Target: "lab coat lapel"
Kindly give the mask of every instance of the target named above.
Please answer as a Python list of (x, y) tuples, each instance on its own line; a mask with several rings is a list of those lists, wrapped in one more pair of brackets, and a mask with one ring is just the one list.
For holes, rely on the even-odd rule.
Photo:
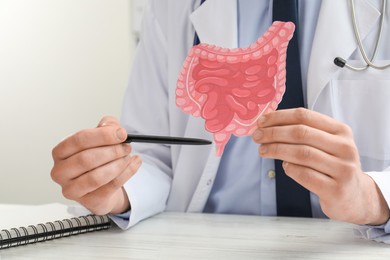
[(190, 18), (201, 42), (216, 45), (227, 48), (236, 48), (238, 43), (237, 16), (237, 0), (208, 0), (191, 14)]
[[(216, 157), (215, 152), (215, 145), (196, 148), (198, 155), (194, 155), (194, 148), (182, 146), (175, 171), (181, 173), (174, 176), (172, 187), (166, 210), (197, 212), (201, 212), (206, 202), (219, 165), (220, 157)], [(237, 0), (208, 0), (191, 14), (190, 18), (201, 42), (228, 48), (233, 48), (237, 47)], [(212, 140), (213, 136), (205, 130), (204, 121), (202, 118), (197, 118), (190, 116), (186, 125), (185, 136), (194, 136), (207, 139)]]
[[(351, 7), (348, 1), (336, 1), (324, 0), (322, 3), (312, 47), (311, 55), (308, 72), (308, 85), (307, 89), (308, 108), (313, 109), (317, 99), (323, 89), (341, 68), (334, 65), (333, 61), (335, 57), (342, 57), (346, 59), (357, 49), (357, 43), (353, 31), (353, 25), (351, 19)], [(375, 26), (379, 19), (380, 13), (368, 0), (355, 0), (356, 16), (361, 38), (364, 39)]]

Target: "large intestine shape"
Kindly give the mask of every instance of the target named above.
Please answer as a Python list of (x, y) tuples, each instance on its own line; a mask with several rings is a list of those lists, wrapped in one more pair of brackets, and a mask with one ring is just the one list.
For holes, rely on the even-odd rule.
[(276, 110), (285, 91), (286, 72), (285, 68), (287, 47), (295, 28), (294, 24), (290, 22), (274, 22), (270, 27), (257, 41), (247, 48), (239, 48), (229, 49), (203, 43), (191, 48), (185, 61), (177, 82), (176, 95), (176, 104), (184, 112), (197, 117), (202, 117), (205, 121), (205, 129), (213, 134), (216, 145), (216, 155), (221, 156), (225, 146), (232, 134), (238, 136), (251, 135), (256, 128), (256, 121), (262, 114)]

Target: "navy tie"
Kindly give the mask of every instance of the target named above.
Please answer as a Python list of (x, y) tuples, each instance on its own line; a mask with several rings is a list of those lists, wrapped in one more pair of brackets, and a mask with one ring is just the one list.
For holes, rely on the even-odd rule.
[[(298, 42), (298, 0), (273, 0), (273, 21), (290, 21), (294, 23), (296, 27), (293, 37), (290, 42), (287, 50), (286, 73), (286, 91), (281, 102), (278, 107), (278, 109), (283, 109), (300, 107), (304, 107), (302, 85), (300, 60)], [(311, 217), (312, 216), (309, 191), (287, 176), (284, 171), (280, 160), (275, 160), (276, 184), (277, 214), (281, 216)]]

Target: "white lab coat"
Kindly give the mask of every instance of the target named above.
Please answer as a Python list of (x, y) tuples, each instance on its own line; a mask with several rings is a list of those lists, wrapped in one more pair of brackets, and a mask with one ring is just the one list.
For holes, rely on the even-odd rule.
[[(138, 49), (130, 82), (125, 97), (122, 116), (122, 122), (129, 132), (178, 136), (198, 137), (212, 140), (212, 135), (205, 130), (203, 119), (184, 114), (175, 104), (175, 91), (177, 78), (185, 58), (193, 43), (195, 28), (202, 42), (233, 48), (237, 46), (237, 0), (209, 0), (199, 8), (199, 0), (152, 0), (145, 15), (141, 42)], [(388, 202), (390, 201), (390, 70), (381, 71), (369, 69), (364, 72), (354, 72), (336, 67), (332, 62), (335, 57), (340, 56), (349, 60), (359, 56), (350, 18), (350, 8), (347, 0), (324, 0), (321, 7), (308, 70), (307, 102), (308, 108), (331, 116), (350, 125), (354, 132), (355, 140), (361, 155), (363, 169), (374, 178)], [(162, 211), (202, 212), (207, 199), (221, 158), (215, 157), (215, 146), (173, 146), (133, 144), (134, 149), (142, 156), (144, 163), (136, 175), (131, 178), (125, 185), (132, 207), (129, 227), (141, 220)], [(355, 0), (356, 9), (361, 36), (367, 49), (371, 51), (373, 47), (373, 41), (379, 26), (380, 0)], [(390, 58), (390, 33), (387, 23), (383, 33), (381, 46), (377, 58), (378, 63)], [(387, 14), (390, 10), (388, 5)]]

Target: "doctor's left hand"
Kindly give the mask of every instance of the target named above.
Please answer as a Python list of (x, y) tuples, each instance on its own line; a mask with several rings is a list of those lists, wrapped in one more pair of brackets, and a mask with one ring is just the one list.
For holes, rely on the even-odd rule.
[(372, 178), (362, 171), (358, 151), (353, 138), (353, 133), (348, 126), (322, 114), (302, 108), (280, 110), (261, 116), (258, 121), (258, 128), (252, 135), (254, 141), (260, 145), (259, 154), (263, 157), (283, 160), (283, 167), (287, 175), (311, 191), (319, 196), (321, 208), (328, 217), (335, 220), (345, 221), (356, 224), (370, 224), (374, 225), (386, 223), (390, 215), (388, 206), (382, 194)]

